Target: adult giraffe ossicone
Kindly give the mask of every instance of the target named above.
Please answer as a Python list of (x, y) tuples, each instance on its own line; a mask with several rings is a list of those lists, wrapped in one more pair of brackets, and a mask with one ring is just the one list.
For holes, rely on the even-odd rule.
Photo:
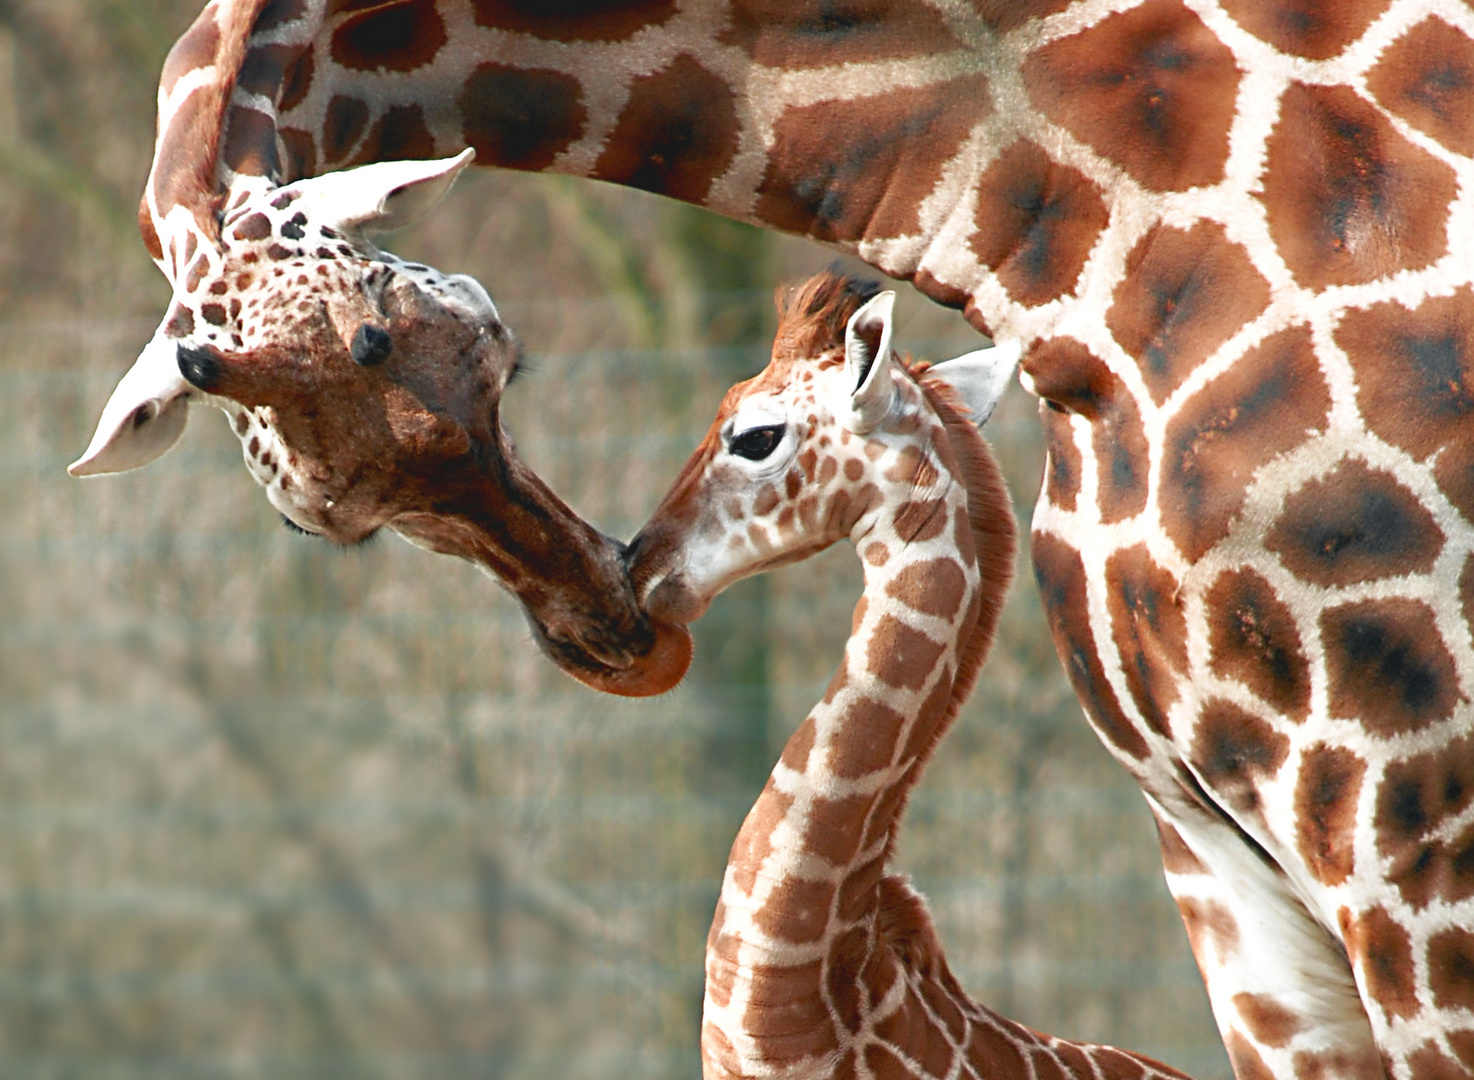
[(685, 625), (701, 615), (715, 596), (740, 578), (794, 562), (847, 538), (863, 561), (865, 585), (842, 661), (822, 700), (798, 727), (733, 844), (708, 942), (701, 1048), (704, 1080), (773, 1077), (788, 1080), (870, 1077), (874, 1080), (1020, 1080), (1041, 1076), (1089, 1080), (1137, 1080), (1182, 1075), (1137, 1054), (1037, 1034), (972, 1001), (952, 975), (924, 901), (902, 877), (886, 874), (909, 793), (970, 692), (991, 644), (1014, 568), (1017, 531), (1002, 475), (974, 425), (984, 422), (1016, 369), (1017, 347), (997, 348), (924, 369), (895, 362), (891, 348), (891, 292), (832, 274), (811, 279), (783, 303), (774, 355), (765, 371), (728, 391), (705, 438), (630, 549), (631, 573), (642, 601), (658, 618)]
[(514, 0), (242, 0), (208, 8), (173, 51), (164, 74), (165, 113), (143, 228), (155, 256), (184, 270), (194, 254), (163, 226), (163, 209), (371, 161), (476, 152), (479, 164), (587, 175), (651, 190), (847, 249), (964, 313), (980, 329), (1024, 343), (1023, 383), (1041, 397), (1050, 461), (1033, 525), (1032, 558), (1057, 646), (1094, 727), (1147, 793), (1160, 825), (1164, 863), (1238, 1075), (1419, 1078), (1474, 1072), (1474, 313), (1474, 10), (1458, 0), (657, 0), (547, 6)]

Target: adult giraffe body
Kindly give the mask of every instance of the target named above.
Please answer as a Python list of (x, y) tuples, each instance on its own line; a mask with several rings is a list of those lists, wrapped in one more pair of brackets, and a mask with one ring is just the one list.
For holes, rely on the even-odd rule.
[(847, 249), (964, 313), (981, 330), (1025, 343), (1022, 382), (1041, 397), (1050, 461), (1033, 528), (1033, 562), (1057, 646), (1093, 725), (1145, 790), (1159, 823), (1165, 865), (1238, 1075), (1425, 1077), (1474, 1073), (1474, 319), (1474, 10), (1456, 0), (1018, 0), (665, 0), (551, 7), (517, 0), (256, 1), (211, 5), (174, 49), (163, 75), (160, 142), (144, 203), (143, 232), (156, 258), (187, 286), (194, 256), (180, 219), (204, 222), (246, 192), (364, 162), (476, 151), (479, 164), (587, 175), (651, 190)]

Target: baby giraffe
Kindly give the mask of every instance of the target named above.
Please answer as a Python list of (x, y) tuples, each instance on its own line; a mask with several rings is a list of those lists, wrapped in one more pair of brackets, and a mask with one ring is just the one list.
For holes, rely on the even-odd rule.
[(848, 537), (863, 561), (865, 585), (842, 661), (824, 697), (794, 733), (733, 845), (707, 947), (702, 1053), (704, 1078), (903, 1078), (1144, 1078), (1182, 1075), (1138, 1054), (1040, 1035), (971, 1001), (950, 972), (924, 901), (902, 877), (886, 874), (908, 793), (970, 692), (993, 637), (1014, 565), (1016, 527), (998, 467), (977, 431), (1015, 369), (1017, 349), (995, 348), (930, 367), (897, 362), (891, 352), (892, 293), (830, 273), (809, 281), (784, 303), (771, 362), (763, 373), (729, 391), (706, 437), (629, 551), (636, 594), (653, 619), (681, 628), (700, 617), (714, 596), (742, 577), (800, 560)]

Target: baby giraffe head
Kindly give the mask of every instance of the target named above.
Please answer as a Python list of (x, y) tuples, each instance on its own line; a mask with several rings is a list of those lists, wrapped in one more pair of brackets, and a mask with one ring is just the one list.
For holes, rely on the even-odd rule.
[[(970, 507), (957, 438), (963, 414), (976, 426), (987, 419), (1017, 364), (1018, 347), (993, 348), (930, 367), (904, 365), (891, 353), (893, 293), (829, 272), (811, 280), (780, 304), (780, 323), (770, 364), (761, 374), (729, 390), (706, 436), (627, 553), (641, 605), (659, 622), (685, 626), (702, 615), (714, 596), (741, 578), (802, 559), (846, 537), (871, 561), (888, 545), (939, 541), (965, 547), (970, 566), (974, 551), (972, 523), (985, 509)], [(1006, 506), (986, 508), (1007, 533), (999, 555), (1012, 566), (1012, 517)], [(981, 449), (981, 441), (970, 427), (965, 435)]]
[(145, 464), (165, 452), (181, 435), (191, 401), (224, 409), (243, 446), (247, 467), (290, 525), (338, 543), (357, 543), (386, 525), (423, 547), (472, 559), (497, 577), (523, 602), (539, 645), (566, 671), (595, 688), (626, 694), (659, 693), (677, 680), (687, 664), (689, 641), (653, 623), (636, 605), (619, 546), (582, 521), (518, 460), (501, 419), (501, 394), (518, 369), (519, 347), (484, 289), (473, 279), (406, 262), (372, 245), (364, 230), (399, 227), (431, 208), (470, 159), (470, 151), (447, 161), (385, 162), (276, 187), (259, 177), (240, 177), (206, 218), (182, 205), (152, 216), (159, 263), (174, 284), (174, 298), (163, 324), (111, 396), (87, 453), (69, 468), (75, 476), (114, 472)]

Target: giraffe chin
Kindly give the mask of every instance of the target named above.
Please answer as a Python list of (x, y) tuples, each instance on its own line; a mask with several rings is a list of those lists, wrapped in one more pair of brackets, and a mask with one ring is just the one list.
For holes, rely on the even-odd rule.
[(648, 697), (665, 693), (679, 684), (689, 667), (693, 656), (693, 645), (691, 635), (685, 626), (651, 619), (655, 641), (647, 653), (634, 659), (628, 667), (617, 668), (593, 662), (586, 656), (574, 656), (568, 650), (554, 646), (545, 639), (540, 641), (549, 657), (566, 673), (592, 689), (624, 697)]

